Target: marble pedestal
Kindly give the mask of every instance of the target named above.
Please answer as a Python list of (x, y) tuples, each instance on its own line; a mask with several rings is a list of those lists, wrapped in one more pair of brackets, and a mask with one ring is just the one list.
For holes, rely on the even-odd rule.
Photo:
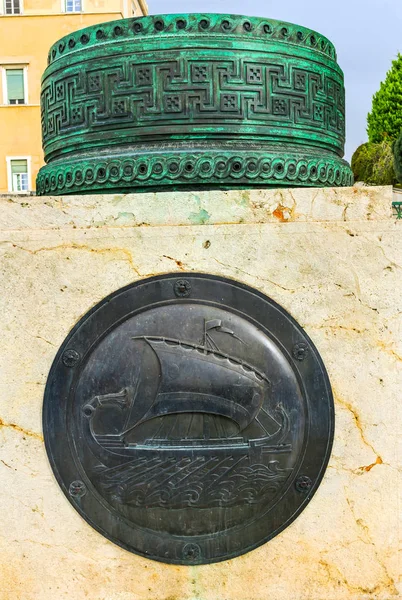
[[(27, 600), (258, 600), (388, 600), (401, 597), (399, 551), (401, 515), (397, 497), (401, 471), (399, 455), (402, 342), (402, 221), (395, 221), (391, 213), (392, 188), (351, 188), (335, 189), (249, 190), (225, 192), (173, 192), (156, 194), (65, 197), (0, 196), (1, 301), (0, 492), (0, 599)], [(191, 567), (164, 565), (131, 554), (110, 543), (83, 521), (61, 493), (48, 464), (41, 429), (41, 407), (46, 378), (57, 348), (78, 319), (107, 294), (137, 279), (165, 272), (196, 270), (235, 278), (265, 292), (292, 314), (312, 338), (325, 362), (333, 387), (336, 411), (335, 443), (329, 466), (318, 492), (301, 516), (273, 541), (234, 560), (207, 566)]]

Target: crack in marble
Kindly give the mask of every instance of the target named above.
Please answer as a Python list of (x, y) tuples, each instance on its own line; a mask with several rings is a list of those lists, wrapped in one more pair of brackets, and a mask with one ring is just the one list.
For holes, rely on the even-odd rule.
[(349, 292), (344, 296), (347, 297), (355, 297), (357, 301), (358, 300), (361, 305), (377, 313), (378, 315), (379, 311), (377, 308), (370, 305), (362, 300), (355, 292), (351, 291), (347, 288), (341, 284), (337, 283), (335, 283), (336, 286), (342, 289), (347, 292)]
[(341, 325), (316, 325), (304, 324), (303, 326), (306, 328), (319, 330), (323, 329), (338, 330), (342, 330), (355, 333), (357, 334), (361, 334), (366, 332), (370, 330), (366, 329), (368, 328), (360, 329), (353, 327), (348, 327)]
[(359, 467), (356, 471), (357, 474), (362, 474), (365, 472), (370, 472), (375, 466), (384, 464), (384, 462), (380, 456), (377, 456), (377, 457), (375, 462), (370, 464), (370, 465)]
[(348, 266), (353, 277), (355, 282), (356, 292), (356, 298), (361, 301), (361, 290), (360, 281), (356, 271), (350, 264), (349, 262), (348, 265)]
[[(322, 324), (324, 325), (302, 324), (306, 328), (318, 330), (325, 330), (327, 329), (336, 331), (340, 330), (354, 333), (358, 334), (362, 334), (371, 331), (367, 328), (361, 329), (354, 327), (347, 327), (343, 325), (330, 325)], [(398, 361), (402, 361), (402, 356), (392, 349), (392, 345), (387, 343), (380, 340), (375, 340), (376, 345), (382, 350), (391, 356)]]
[(256, 274), (251, 274), (243, 270), (238, 267), (234, 267), (230, 265), (224, 263), (213, 257), (213, 260), (222, 266), (231, 271), (235, 270), (236, 271), (245, 275), (253, 279), (264, 282), (269, 283), (282, 290), (294, 294), (299, 288), (294, 289), (285, 287), (272, 280), (268, 278), (262, 277)]
[(379, 348), (396, 359), (398, 361), (402, 361), (402, 356), (392, 349), (391, 344), (385, 344), (387, 343), (381, 341), (377, 341), (377, 344)]
[[(380, 250), (382, 254), (386, 260), (391, 266), (396, 268), (398, 269), (402, 269), (402, 266), (390, 259), (385, 252), (384, 248), (379, 244), (375, 244), (375, 247), (379, 250)], [(364, 239), (372, 245), (373, 244), (373, 240), (364, 235), (362, 235), (363, 240)]]
[(43, 435), (37, 433), (26, 429), (14, 423), (8, 423), (4, 422), (0, 417), (0, 428), (4, 427), (5, 428), (9, 428), (20, 433), (20, 434), (28, 436), (38, 440), (42, 442), (44, 441)]
[(390, 593), (393, 595), (398, 595), (394, 580), (392, 579), (385, 585), (379, 583), (372, 587), (365, 587), (351, 584), (336, 565), (331, 563), (321, 558), (318, 562), (325, 570), (330, 581), (339, 585), (340, 581), (347, 587), (350, 592), (358, 592), (371, 595), (380, 593), (383, 590), (391, 587)]
[[(366, 539), (365, 543), (369, 544), (373, 547), (375, 556), (379, 565), (382, 569), (384, 573), (386, 579), (385, 583), (385, 588), (390, 590), (391, 595), (395, 595), (400, 596), (395, 584), (395, 580), (391, 576), (383, 560), (379, 557), (378, 552), (376, 545), (373, 540), (369, 528), (362, 518), (357, 516), (355, 510), (354, 503), (347, 497), (345, 488), (345, 498), (354, 520), (356, 524), (359, 529), (364, 535)], [(377, 584), (376, 588), (382, 589), (384, 587), (383, 585)], [(375, 593), (374, 591), (367, 593)]]
[(126, 248), (117, 247), (97, 248), (93, 248), (84, 244), (66, 243), (48, 247), (42, 247), (35, 250), (31, 250), (22, 246), (16, 244), (10, 241), (13, 247), (29, 253), (29, 254), (34, 255), (44, 252), (49, 252), (61, 250), (80, 250), (91, 253), (98, 254), (105, 254), (109, 253), (122, 254), (124, 258), (120, 259), (127, 261), (132, 269), (139, 277), (143, 277), (134, 263), (131, 252)]
[[(367, 440), (364, 430), (364, 427), (360, 416), (356, 409), (349, 403), (338, 395), (334, 393), (334, 396), (336, 403), (348, 410), (352, 416), (355, 424), (359, 432), (360, 437), (364, 445), (372, 451), (376, 457), (376, 464), (384, 464), (383, 460), (379, 454), (374, 448), (372, 444)], [(365, 472), (365, 467), (362, 467), (357, 470), (363, 469)], [(377, 462), (377, 460), (380, 461), (382, 462)]]
[(42, 336), (36, 335), (35, 338), (38, 339), (39, 339), (54, 347), (56, 346), (55, 344), (44, 338)]
[(10, 498), (14, 501), (19, 503), (26, 508), (33, 512), (38, 514), (43, 518), (45, 518), (44, 512), (40, 510), (37, 506), (33, 507), (28, 504), (24, 502), (18, 497), (14, 496), (10, 496)]
[(185, 269), (184, 264), (183, 262), (179, 260), (174, 258), (167, 255), (162, 255), (162, 257), (170, 260), (174, 262), (181, 271), (184, 271)]
[[(291, 189), (289, 189), (289, 194), (291, 197), (293, 202), (293, 206), (291, 208), (291, 213), (292, 217), (295, 217), (295, 211), (297, 207), (297, 203), (296, 199), (295, 199)], [(317, 193), (312, 201), (313, 204), (313, 202), (316, 198), (319, 192), (319, 190), (318, 189)]]
[[(360, 284), (356, 274), (356, 273), (351, 272), (355, 280), (355, 286), (357, 282), (359, 290), (359, 294), (358, 294), (346, 287), (342, 284), (338, 282), (334, 282), (334, 285), (339, 288), (342, 289), (348, 293), (343, 296), (346, 297), (353, 297), (357, 299), (361, 305), (377, 313), (379, 313), (378, 309), (363, 301), (360, 296)], [(357, 281), (356, 280), (357, 277)]]
[(26, 331), (27, 334), (31, 337), (35, 339), (37, 339), (41, 340), (50, 345), (54, 347), (56, 347), (56, 345), (45, 338), (39, 335), (35, 335), (30, 333), (31, 332)]
[(369, 465), (363, 466), (357, 468), (353, 468), (347, 467), (342, 464), (342, 458), (333, 456), (331, 460), (334, 464), (329, 464), (327, 468), (337, 471), (341, 470), (353, 475), (358, 476), (364, 475), (366, 473), (371, 471), (375, 466), (382, 465), (386, 466), (394, 470), (400, 471), (397, 467), (394, 467), (388, 463), (384, 462), (381, 457), (378, 456), (374, 462)]

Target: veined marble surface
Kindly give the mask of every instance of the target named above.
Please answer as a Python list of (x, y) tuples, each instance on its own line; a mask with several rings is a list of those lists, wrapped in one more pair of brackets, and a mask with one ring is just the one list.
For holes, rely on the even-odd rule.
[[(186, 192), (132, 195), (54, 197), (0, 196), (1, 352), (0, 445), (0, 599), (27, 600), (258, 600), (388, 600), (401, 597), (400, 528), (402, 336), (402, 222), (391, 217), (392, 188), (353, 188), (338, 189), (247, 190), (224, 192)], [(86, 524), (62, 494), (47, 461), (41, 428), (41, 409), (46, 378), (57, 349), (78, 319), (107, 294), (137, 279), (165, 272), (194, 270), (232, 277), (263, 291), (288, 310), (305, 329), (321, 353), (330, 377), (335, 398), (336, 418), (335, 443), (327, 472), (317, 494), (295, 522), (269, 543), (248, 554), (226, 562), (196, 567), (164, 565), (130, 554), (111, 543)]]

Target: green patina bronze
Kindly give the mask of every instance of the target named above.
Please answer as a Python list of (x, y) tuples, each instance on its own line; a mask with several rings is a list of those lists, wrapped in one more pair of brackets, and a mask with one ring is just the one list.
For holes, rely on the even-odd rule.
[(96, 25), (74, 33), (60, 40), (50, 50), (49, 63), (42, 80), (42, 128), (46, 165), (38, 173), (37, 188), (38, 194), (59, 194), (101, 192), (125, 192), (154, 188), (177, 189), (181, 187), (320, 186), (352, 185), (353, 177), (349, 164), (343, 160), (345, 124), (343, 74), (337, 63), (335, 49), (328, 39), (315, 32), (296, 25), (261, 18), (212, 14), (182, 14), (134, 18)]

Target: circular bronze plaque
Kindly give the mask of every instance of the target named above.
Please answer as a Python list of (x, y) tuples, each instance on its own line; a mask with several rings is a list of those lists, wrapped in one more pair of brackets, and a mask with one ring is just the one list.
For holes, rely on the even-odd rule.
[(151, 559), (180, 564), (200, 564), (229, 559), (257, 547), (287, 527), (306, 506), (320, 483), (331, 451), (334, 419), (332, 394), (325, 368), (311, 340), (290, 315), (268, 297), (241, 283), (210, 275), (181, 272), (142, 280), (110, 295), (85, 315), (70, 333), (57, 354), (46, 386), (43, 419), (47, 452), (59, 484), (76, 509), (98, 531), (122, 547)]

